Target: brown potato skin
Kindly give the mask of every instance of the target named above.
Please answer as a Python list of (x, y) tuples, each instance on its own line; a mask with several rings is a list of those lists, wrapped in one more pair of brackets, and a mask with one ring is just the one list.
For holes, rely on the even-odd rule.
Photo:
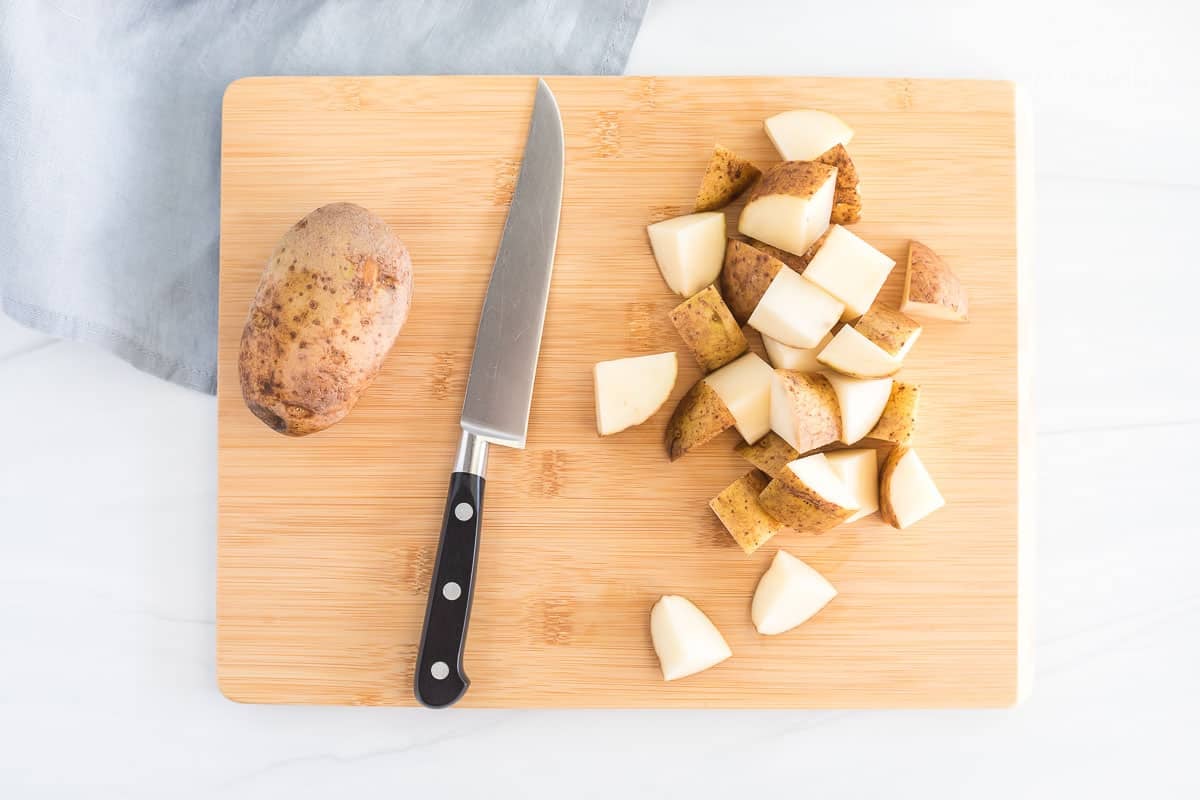
[(805, 256), (816, 253), (812, 248), (803, 257), (751, 238), (747, 241), (751, 247), (780, 261), (798, 273), (802, 273), (811, 257), (806, 260)]
[(880, 472), (879, 506), (880, 515), (885, 522), (895, 528), (901, 529), (895, 510), (891, 502), (891, 494), (890, 485), (892, 477), (901, 459), (912, 448), (905, 446), (896, 446), (885, 460)]
[(858, 191), (859, 178), (855, 167), (843, 145), (839, 144), (814, 159), (817, 162), (836, 167), (838, 171), (836, 179), (833, 210), (831, 216), (831, 224), (852, 224), (861, 220), (861, 196)]
[(703, 380), (699, 380), (680, 400), (668, 423), (665, 439), (666, 450), (670, 460), (675, 461), (691, 449), (703, 445), (735, 424), (734, 418), (717, 393)]
[(734, 451), (772, 478), (777, 477), (779, 473), (786, 464), (800, 457), (800, 453), (793, 448), (777, 434), (773, 430), (754, 444), (740, 443)]
[(290, 436), (304, 436), (327, 428), (346, 416), (376, 375), (408, 315), (413, 289), (412, 265), (407, 249), (383, 219), (360, 206), (337, 202), (312, 211), (284, 234), (264, 270), (242, 334), (238, 364), (242, 395), (250, 411), (272, 429)]
[(893, 383), (887, 403), (875, 427), (867, 434), (867, 438), (892, 442), (901, 445), (910, 445), (913, 440), (919, 404), (920, 389), (918, 385), (897, 380)]
[(968, 301), (967, 294), (958, 277), (934, 250), (913, 239), (909, 247), (908, 262), (901, 311), (909, 301), (942, 306), (960, 321), (968, 320)]
[(804, 197), (810, 197), (825, 183), (836, 168), (832, 166), (816, 162), (796, 161), (785, 161), (770, 167), (747, 195), (747, 205), (762, 197), (780, 194)]
[(781, 524), (763, 509), (758, 499), (759, 495), (768, 484), (769, 478), (757, 470), (752, 470), (725, 489), (710, 501), (709, 505), (734, 540), (747, 555), (752, 554), (782, 528)]
[(701, 212), (717, 210), (726, 206), (758, 179), (762, 173), (754, 164), (717, 144), (705, 172), (696, 199), (695, 212)]
[(816, 158), (815, 161), (837, 168), (836, 188), (853, 189), (858, 186), (859, 178), (855, 167), (847, 152), (842, 144), (837, 144)]
[(838, 441), (841, 435), (841, 416), (836, 394), (830, 382), (824, 375), (777, 369), (776, 373), (783, 378), (784, 387), (790, 402), (793, 414), (803, 420), (803, 425), (797, 425), (797, 444), (801, 446), (800, 453), (806, 453)]
[(848, 225), (861, 221), (861, 197), (856, 189), (852, 190), (844, 190), (835, 188), (835, 199), (830, 218), (831, 224)]
[(737, 358), (748, 350), (748, 343), (738, 323), (715, 287), (710, 285), (672, 310), (669, 315), (672, 322), (701, 367), (707, 372), (715, 370)]
[(802, 274), (826, 240), (832, 227), (832, 225), (816, 240), (804, 254), (797, 255), (754, 239), (749, 240), (750, 246), (778, 259), (798, 273)]
[(782, 261), (740, 240), (730, 239), (727, 244), (725, 261), (719, 279), (721, 294), (737, 322), (742, 326), (746, 323), (774, 278), (785, 265)]
[(854, 513), (854, 509), (846, 508), (827, 500), (812, 490), (789, 469), (785, 469), (769, 483), (759, 496), (760, 505), (769, 514), (788, 526), (802, 532), (822, 532), (837, 526)]
[(877, 302), (852, 326), (859, 332), (890, 355), (897, 356), (911, 339), (921, 333), (922, 327), (919, 323), (901, 312)]

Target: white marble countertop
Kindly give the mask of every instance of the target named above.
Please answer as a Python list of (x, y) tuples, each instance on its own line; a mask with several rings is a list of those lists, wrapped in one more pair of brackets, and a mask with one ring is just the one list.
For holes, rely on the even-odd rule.
[(1200, 207), (1200, 60), (1194, 40), (1200, 15), (1191, 3), (1025, 0), (950, 3), (867, 0), (849, 5), (655, 0), (629, 62), (629, 73), (802, 74), (1011, 78), (1033, 95), (1037, 146), (1037, 667), (1032, 698), (1017, 710), (986, 712), (501, 712), (244, 706), (223, 699), (214, 678), (215, 406), (213, 399), (155, 380), (92, 348), (49, 340), (0, 318), (0, 646), (0, 797), (388, 797), (611, 797), (726, 796), (762, 788), (812, 798), (1198, 797), (1200, 780), (1192, 766), (1200, 719), (1200, 593), (1195, 576), (1200, 544), (1194, 497), (1200, 475), (1195, 322), (1184, 304), (1200, 292), (1200, 273), (1190, 241)]

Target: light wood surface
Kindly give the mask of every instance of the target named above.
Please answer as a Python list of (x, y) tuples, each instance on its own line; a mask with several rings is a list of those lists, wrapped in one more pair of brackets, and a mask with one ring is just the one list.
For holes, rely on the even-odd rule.
[[(755, 707), (1003, 706), (1018, 694), (1018, 451), (1017, 160), (1013, 89), (1007, 83), (801, 78), (553, 78), (567, 136), (567, 170), (561, 234), (526, 451), (492, 449), (479, 574), (465, 666), (473, 682), (464, 706), (708, 706)], [(239, 80), (226, 94), (223, 132), (219, 413), (218, 674), (227, 696), (249, 702), (412, 704), (412, 669), (478, 314), (520, 155), (533, 96), (533, 78), (307, 78)], [(673, 403), (699, 375), (665, 315), (677, 302), (660, 280), (643, 231), (647, 222), (688, 211), (714, 141), (764, 164), (776, 159), (760, 120), (783, 109), (809, 106), (834, 110), (858, 131), (849, 148), (863, 180), (864, 218), (855, 231), (900, 262), (910, 236), (938, 249), (971, 288), (971, 324), (928, 323), (902, 374), (924, 387), (917, 447), (949, 505), (913, 529), (895, 532), (874, 516), (822, 536), (783, 535), (746, 558), (707, 509), (707, 500), (745, 471), (731, 432), (672, 465), (660, 443), (669, 405), (642, 427), (602, 440), (594, 431), (590, 369), (596, 360), (675, 349), (682, 357)], [(301, 441), (280, 437), (253, 418), (241, 402), (236, 373), (237, 340), (261, 269), (280, 234), (310, 209), (338, 199), (362, 203), (393, 223), (412, 251), (417, 284), (412, 315), (378, 380), (345, 422)], [(711, 616), (734, 650), (733, 658), (704, 674), (664, 685), (649, 641), (647, 612), (660, 593), (685, 594)], [(749, 619), (750, 594), (777, 547), (784, 547), (826, 575), (841, 593), (818, 618), (781, 637), (758, 637)], [(897, 270), (881, 296), (896, 301), (902, 276)]]

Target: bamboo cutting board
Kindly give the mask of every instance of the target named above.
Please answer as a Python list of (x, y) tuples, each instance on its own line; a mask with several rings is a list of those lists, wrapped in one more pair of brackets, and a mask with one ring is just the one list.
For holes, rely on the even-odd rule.
[[(1018, 151), (1026, 156), (1012, 85), (988, 82), (779, 78), (628, 78), (550, 78), (562, 110), (567, 157), (562, 223), (526, 450), (492, 448), (478, 577), (465, 664), (473, 684), (462, 704), (485, 707), (822, 707), (1005, 706), (1025, 688), (1027, 627), (1018, 589), (1027, 566), (1028, 495), (1019, 493), (1025, 456), (1018, 273)], [(257, 78), (235, 82), (225, 95), (222, 152), (219, 427), (218, 676), (224, 694), (245, 702), (412, 705), (412, 672), (478, 316), (518, 166), (533, 99), (533, 78)], [(778, 160), (760, 125), (766, 116), (798, 106), (831, 109), (858, 131), (849, 149), (863, 181), (864, 220), (853, 229), (902, 264), (910, 236), (941, 252), (970, 288), (972, 319), (968, 325), (929, 322), (902, 375), (924, 387), (917, 447), (949, 503), (910, 531), (894, 531), (874, 516), (824, 535), (781, 534), (750, 558), (742, 554), (707, 508), (707, 500), (749, 468), (733, 453), (734, 431), (669, 465), (660, 440), (672, 406), (700, 375), (666, 317), (677, 301), (660, 280), (645, 234), (646, 223), (687, 212), (715, 141), (764, 165)], [(241, 403), (236, 362), (240, 333), (261, 270), (280, 235), (306, 212), (333, 201), (355, 201), (381, 214), (408, 243), (415, 267), (415, 300), (409, 320), (378, 379), (347, 419), (321, 434), (291, 440), (266, 429)], [(679, 350), (681, 372), (671, 402), (643, 426), (601, 441), (594, 429), (591, 368), (595, 360)], [(696, 602), (725, 634), (735, 655), (709, 672), (663, 684), (648, 634), (648, 611), (662, 593), (681, 593)], [(827, 575), (841, 594), (811, 622), (781, 637), (758, 637), (748, 617), (755, 582), (780, 546)], [(880, 296), (898, 301), (902, 266)]]

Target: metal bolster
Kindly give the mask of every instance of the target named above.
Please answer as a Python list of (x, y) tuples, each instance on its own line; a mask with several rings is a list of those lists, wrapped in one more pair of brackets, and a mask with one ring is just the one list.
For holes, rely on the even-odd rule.
[(454, 466), (454, 472), (464, 472), (481, 477), (485, 477), (488, 453), (488, 441), (475, 434), (464, 430), (461, 435)]

